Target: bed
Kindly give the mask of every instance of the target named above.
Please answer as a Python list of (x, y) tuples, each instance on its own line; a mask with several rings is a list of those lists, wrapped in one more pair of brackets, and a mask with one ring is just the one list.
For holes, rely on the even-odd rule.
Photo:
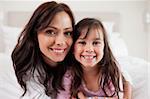
[[(0, 22), (0, 43), (1, 41), (0, 50), (0, 96), (1, 98), (10, 99), (17, 99), (17, 97), (19, 97), (22, 91), (22, 90), (18, 84), (15, 75), (12, 65), (12, 62), (10, 56), (13, 49), (17, 41), (18, 36), (26, 22), (29, 18), (31, 16), (31, 12), (13, 11), (8, 11), (5, 16), (6, 16), (7, 20), (5, 24), (2, 24), (2, 22)], [(125, 42), (123, 38), (122, 38), (120, 34), (117, 30), (119, 30), (117, 26), (119, 21), (118, 20), (119, 18), (116, 19), (115, 17), (120, 17), (119, 14), (115, 13), (101, 13), (101, 17), (103, 14), (103, 17), (108, 17), (102, 21), (108, 33), (109, 39), (111, 41), (109, 41), (113, 52), (115, 56), (124, 70), (126, 70), (131, 77), (132, 81), (133, 90), (133, 94), (132, 98), (135, 99), (148, 99), (148, 90), (150, 89), (150, 85), (149, 87), (148, 83), (150, 79), (149, 73), (150, 69), (150, 68), (147, 67), (150, 65), (146, 60), (136, 57), (130, 56)], [(82, 16), (87, 16), (86, 14), (88, 13), (82, 13)], [(76, 19), (78, 20), (83, 17), (80, 17)], [(118, 32), (114, 32), (114, 29), (115, 28), (115, 30)], [(76, 13), (78, 14), (82, 12), (80, 12)], [(25, 17), (20, 17), (23, 15)], [(116, 24), (115, 27), (114, 27), (114, 24)], [(24, 19), (19, 19), (22, 18)], [(16, 23), (17, 21), (17, 25)]]

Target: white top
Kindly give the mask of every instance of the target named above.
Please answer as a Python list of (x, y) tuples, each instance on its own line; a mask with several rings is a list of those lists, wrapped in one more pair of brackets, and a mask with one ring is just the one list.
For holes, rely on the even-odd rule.
[(3, 57), (3, 59), (0, 58), (0, 98), (3, 99), (52, 99), (46, 95), (44, 89), (44, 87), (40, 85), (33, 81), (27, 82), (27, 86), (28, 90), (24, 97), (21, 97), (21, 96), (23, 93), (24, 92), (23, 89), (22, 89), (17, 81), (17, 79), (13, 68), (12, 63), (10, 60), (10, 56), (9, 58), (7, 57)]

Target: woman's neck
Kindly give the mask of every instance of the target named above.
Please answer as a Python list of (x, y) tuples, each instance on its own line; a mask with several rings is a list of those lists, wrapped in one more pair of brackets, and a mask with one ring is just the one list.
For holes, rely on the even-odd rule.
[(51, 60), (49, 58), (42, 54), (44, 60), (48, 65), (52, 67), (56, 67), (58, 64), (58, 63)]

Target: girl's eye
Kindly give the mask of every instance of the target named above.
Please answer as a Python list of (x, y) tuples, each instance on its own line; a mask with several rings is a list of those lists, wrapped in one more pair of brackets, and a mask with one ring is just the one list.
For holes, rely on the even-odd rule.
[(54, 36), (56, 33), (52, 30), (46, 30), (45, 32), (47, 35)]
[(93, 44), (94, 45), (98, 45), (102, 43), (98, 41), (94, 41)]
[(72, 36), (72, 32), (65, 32), (64, 34), (67, 36)]
[(85, 45), (87, 43), (84, 41), (79, 41), (78, 43), (82, 45)]

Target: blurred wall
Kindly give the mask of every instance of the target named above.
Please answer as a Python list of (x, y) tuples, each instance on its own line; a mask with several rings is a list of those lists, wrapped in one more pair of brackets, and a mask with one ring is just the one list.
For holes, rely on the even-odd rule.
[[(79, 12), (88, 12), (88, 11), (97, 13), (102, 12), (115, 13), (119, 13), (120, 17), (119, 31), (121, 34), (121, 35), (125, 41), (129, 50), (129, 54), (132, 56), (143, 58), (147, 60), (148, 60), (148, 51), (150, 48), (148, 42), (150, 42), (150, 40), (148, 40), (150, 33), (147, 33), (146, 28), (144, 27), (148, 26), (145, 24), (145, 14), (149, 5), (147, 2), (149, 1), (147, 0), (108, 0), (96, 0), (87, 1), (69, 0), (65, 1), (57, 0), (68, 4), (74, 12), (77, 20), (78, 21)], [(39, 0), (25, 1), (9, 1), (1, 0), (0, 3), (0, 9), (3, 9), (4, 11), (9, 9), (14, 10), (23, 11), (21, 10), (27, 11), (31, 11), (35, 10), (36, 7), (44, 1)]]
[(149, 23), (147, 23), (147, 27), (148, 35), (148, 59), (150, 62), (150, 0), (149, 0), (147, 4), (147, 8), (148, 8), (147, 12), (149, 13), (149, 19), (146, 20), (149, 20)]

